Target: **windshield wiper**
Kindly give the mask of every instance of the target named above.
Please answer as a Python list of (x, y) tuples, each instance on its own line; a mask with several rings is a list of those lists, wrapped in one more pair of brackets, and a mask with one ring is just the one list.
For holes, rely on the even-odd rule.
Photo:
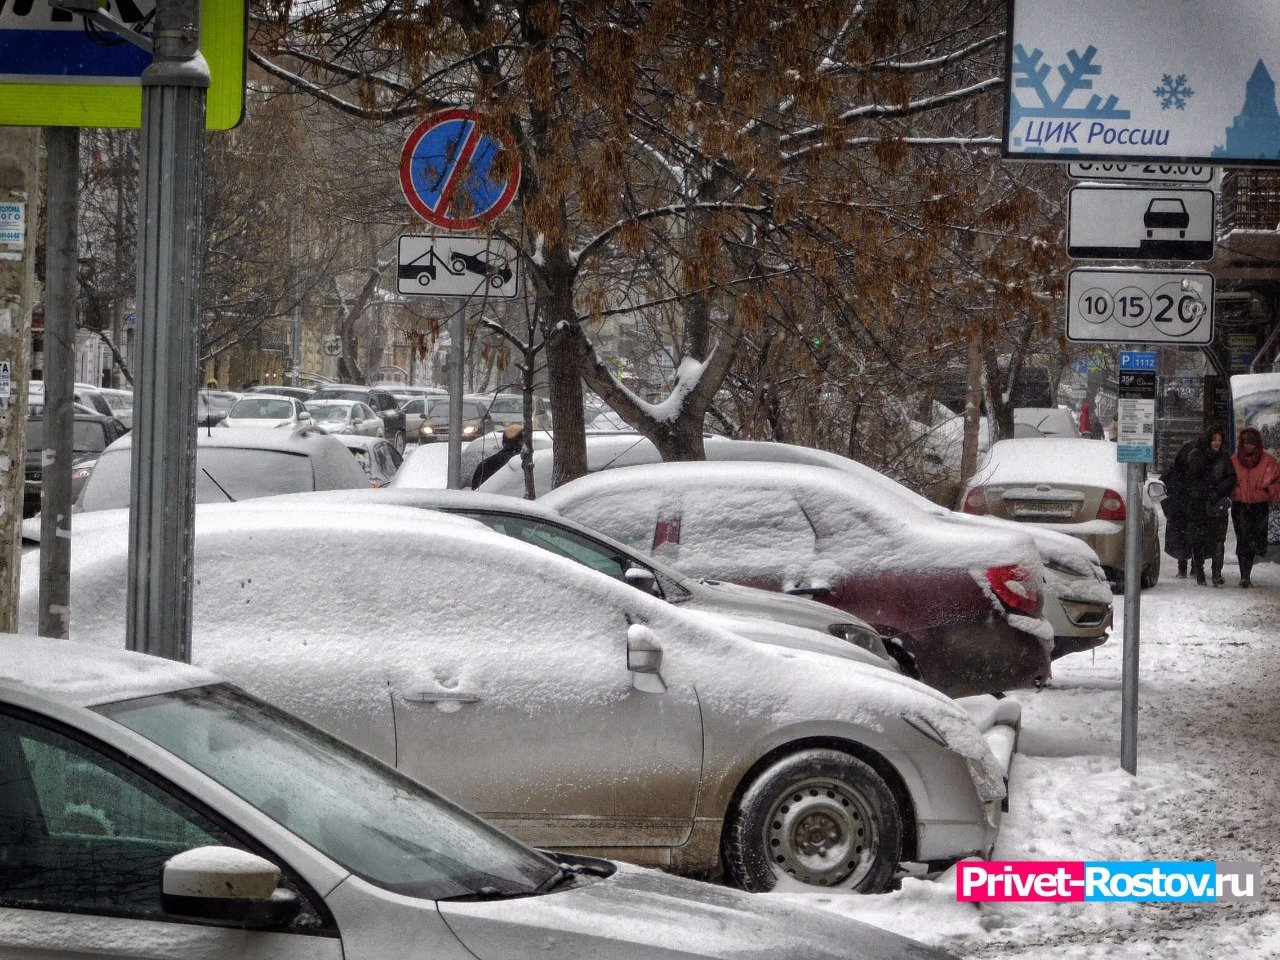
[(533, 892), (537, 894), (547, 893), (561, 886), (571, 879), (584, 874), (605, 877), (611, 875), (612, 870), (606, 867), (589, 864), (574, 864), (558, 862), (556, 872), (537, 886)]
[(508, 899), (532, 895), (532, 891), (525, 890), (521, 891), (504, 891), (492, 886), (484, 886), (473, 892), (440, 898), (440, 902), (478, 902)]

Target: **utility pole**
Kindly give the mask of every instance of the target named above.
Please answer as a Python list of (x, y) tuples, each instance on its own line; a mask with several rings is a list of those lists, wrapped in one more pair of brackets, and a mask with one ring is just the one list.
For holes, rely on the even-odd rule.
[(139, 354), (133, 439), (126, 637), (128, 649), (185, 661), (191, 660), (191, 605), (193, 581), (193, 548), (200, 256), (203, 238), (202, 203), (206, 93), (210, 80), (209, 68), (200, 52), (200, 0), (158, 0), (155, 10), (153, 63), (142, 73), (143, 101), (140, 176), (139, 268), (137, 301)]
[(46, 279), (44, 355), (45, 400), (42, 463), (41, 534), (38, 630), (41, 636), (61, 638), (69, 637), (70, 589), (71, 482), (74, 421), (75, 314), (77, 286), (79, 157), (80, 131), (74, 127), (47, 128), (48, 170), (48, 216), (46, 250)]
[(0, 631), (11, 632), (16, 628), (20, 553), (20, 533), (25, 475), (25, 422), (30, 364), (30, 339), (31, 319), (36, 296), (34, 257), (38, 214), (34, 200), (39, 194), (39, 129), (27, 127), (0, 128)]

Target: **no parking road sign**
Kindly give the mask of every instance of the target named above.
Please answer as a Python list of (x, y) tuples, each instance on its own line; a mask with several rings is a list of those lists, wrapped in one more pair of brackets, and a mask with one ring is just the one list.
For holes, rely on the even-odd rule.
[[(428, 222), (445, 229), (470, 230), (501, 215), (514, 199), (520, 183), (519, 157), (512, 146), (503, 139), (482, 131), (483, 115), (460, 107), (437, 113), (417, 126), (406, 141), (400, 167), (402, 189), (409, 203)], [(498, 164), (497, 160), (505, 151), (507, 164)], [(505, 168), (502, 174), (497, 173), (499, 165)]]

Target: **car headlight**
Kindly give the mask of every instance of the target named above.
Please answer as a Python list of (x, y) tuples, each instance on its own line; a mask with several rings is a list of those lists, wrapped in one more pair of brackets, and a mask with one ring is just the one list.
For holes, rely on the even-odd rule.
[(465, 436), (469, 436), (475, 434), (477, 429), (474, 425), (469, 425), (462, 428), (462, 434)]
[(1007, 793), (1003, 772), (997, 759), (974, 723), (966, 716), (951, 716), (939, 713), (935, 714), (908, 713), (903, 715), (903, 720), (926, 737), (963, 759), (969, 772), (980, 800), (985, 803), (1004, 799)]
[(434, 429), (428, 424), (425, 423), (420, 425), (419, 432), (421, 436), (429, 436), (434, 435)]

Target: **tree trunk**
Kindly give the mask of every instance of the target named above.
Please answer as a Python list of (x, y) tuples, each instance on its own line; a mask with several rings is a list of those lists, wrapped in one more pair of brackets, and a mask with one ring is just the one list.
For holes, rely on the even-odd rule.
[(24, 246), (16, 259), (0, 259), (0, 361), (9, 364), (10, 393), (0, 395), (0, 632), (12, 632), (16, 629), (20, 560), (20, 537), (25, 477), (25, 425), (30, 368), (30, 340), (32, 308), (36, 298), (34, 265), (39, 213), (32, 199), (39, 196), (39, 131), (35, 128), (0, 128), (0, 203), (24, 204), (26, 221)]
[(975, 323), (971, 323), (968, 332), (968, 352), (967, 385), (962, 451), (960, 469), (960, 481), (963, 486), (976, 472), (980, 434), (982, 394), (982, 361), (981, 334)]
[(540, 292), (539, 315), (542, 319), (544, 341), (546, 345), (549, 394), (555, 426), (553, 433), (553, 486), (557, 487), (586, 474), (588, 470), (585, 430), (584, 394), (580, 372), (583, 366), (584, 337), (578, 326), (573, 301), (573, 280), (567, 248), (561, 242), (547, 252), (547, 264), (544, 270), (545, 290)]

